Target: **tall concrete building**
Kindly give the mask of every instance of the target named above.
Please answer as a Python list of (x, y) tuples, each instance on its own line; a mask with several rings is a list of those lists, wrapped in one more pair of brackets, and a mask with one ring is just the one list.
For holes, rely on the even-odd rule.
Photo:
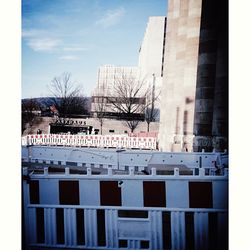
[(129, 115), (132, 111), (134, 119), (144, 120), (144, 108), (146, 100), (145, 94), (145, 90), (142, 82), (140, 82), (140, 73), (138, 67), (120, 66), (108, 65), (104, 65), (99, 68), (98, 72), (97, 85), (92, 94), (91, 112), (94, 117), (101, 114), (105, 117), (110, 118), (120, 118), (126, 119), (125, 115)]
[(152, 76), (154, 73), (155, 79), (156, 88), (160, 89), (162, 84), (163, 69), (164, 63), (164, 55), (166, 32), (166, 21), (167, 23), (166, 17), (162, 16), (154, 16), (149, 18), (144, 36), (140, 49), (139, 54), (139, 59), (138, 68), (139, 66), (141, 76), (147, 80), (148, 84), (152, 83), (153, 78)]
[[(144, 36), (140, 47), (139, 54), (138, 66), (130, 67), (132, 66), (124, 66), (106, 65), (102, 66), (98, 69), (97, 84), (92, 94), (92, 105), (91, 109), (92, 113), (96, 113), (96, 103), (98, 103), (100, 98), (97, 96), (115, 96), (118, 94), (114, 93), (114, 86), (118, 81), (124, 77), (128, 79), (134, 78), (136, 82), (137, 81), (143, 82), (143, 86), (140, 92), (145, 95), (148, 91), (149, 87), (155, 91), (154, 95), (157, 96), (159, 95), (162, 83), (163, 68), (164, 62), (164, 56), (166, 29), (166, 17), (162, 16), (155, 16), (149, 18)], [(155, 107), (159, 109), (160, 106), (158, 97), (155, 103)], [(110, 113), (111, 112), (110, 108), (107, 108), (106, 112)], [(156, 120), (159, 120), (159, 117), (156, 117)], [(110, 105), (107, 103), (106, 107)]]
[(133, 66), (120, 66), (110, 65), (106, 65), (100, 66), (98, 70), (97, 80), (97, 84), (92, 94), (93, 96), (96, 95), (101, 95), (106, 96), (112, 94), (112, 95), (116, 95), (116, 93), (113, 93), (112, 88), (116, 81), (119, 81), (122, 77), (126, 77), (127, 79), (132, 78), (137, 78), (139, 73), (138, 68), (139, 67)]
[(210, 152), (213, 148), (220, 150), (227, 148), (228, 116), (228, 61), (227, 56), (228, 4), (226, 0), (217, 1), (213, 0), (168, 0), (167, 26), (163, 78), (161, 106), (161, 113), (159, 137), (159, 149), (166, 151), (200, 151), (203, 149)]

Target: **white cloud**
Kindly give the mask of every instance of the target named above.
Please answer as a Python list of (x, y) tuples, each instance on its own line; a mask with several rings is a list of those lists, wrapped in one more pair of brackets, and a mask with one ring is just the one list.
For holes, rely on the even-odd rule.
[(27, 43), (28, 46), (35, 51), (51, 51), (57, 48), (61, 43), (61, 41), (57, 39), (45, 38), (32, 38), (28, 40)]
[(66, 56), (62, 56), (58, 59), (65, 60), (76, 60), (80, 59), (76, 56), (72, 55), (64, 55)]
[(25, 38), (34, 38), (40, 36), (46, 32), (44, 30), (34, 29), (25, 29), (23, 30), (22, 31), (22, 37)]
[(62, 41), (59, 39), (55, 38), (51, 38), (51, 34), (48, 33), (48, 31), (37, 29), (24, 29), (22, 32), (22, 36), (27, 45), (33, 50), (36, 51), (50, 51), (55, 50), (58, 46), (62, 44)]
[(64, 47), (63, 50), (66, 51), (86, 51), (90, 49), (86, 47), (76, 46), (70, 46), (68, 47)]
[(108, 10), (104, 16), (100, 19), (96, 21), (96, 24), (101, 26), (105, 28), (116, 25), (121, 19), (124, 15), (125, 13), (125, 9), (122, 7), (120, 7), (120, 8), (112, 10)]

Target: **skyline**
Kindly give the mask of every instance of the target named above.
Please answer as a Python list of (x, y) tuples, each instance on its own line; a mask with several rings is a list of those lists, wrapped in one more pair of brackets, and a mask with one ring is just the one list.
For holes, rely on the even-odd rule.
[(47, 86), (55, 76), (59, 76), (64, 72), (68, 72), (72, 74), (72, 80), (83, 86), (84, 94), (89, 97), (96, 84), (97, 78), (97, 72), (99, 67), (106, 64), (112, 64), (118, 66), (137, 66), (140, 46), (142, 42), (146, 28), (148, 20), (150, 16), (166, 16), (167, 10), (167, 0), (141, 0), (135, 1), (129, 0), (105, 1), (77, 0), (65, 1), (55, 0), (51, 1), (47, 0), (22, 0), (22, 98), (26, 98), (45, 97), (50, 95)]

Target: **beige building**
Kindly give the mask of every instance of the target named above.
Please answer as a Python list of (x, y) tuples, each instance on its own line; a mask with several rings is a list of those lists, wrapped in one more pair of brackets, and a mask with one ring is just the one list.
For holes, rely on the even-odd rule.
[(161, 112), (159, 138), (159, 146), (161, 150), (168, 151), (200, 151), (203, 149), (210, 151), (214, 148), (218, 150), (222, 150), (227, 147), (228, 115), (228, 94), (227, 45), (227, 18), (228, 4), (226, 0), (219, 1), (209, 0), (168, 0), (168, 18), (166, 38), (165, 51), (161, 106)]
[(141, 77), (148, 79), (148, 82), (152, 82), (152, 75), (154, 74), (156, 78), (156, 87), (160, 88), (161, 86), (163, 73), (164, 61), (164, 47), (166, 35), (166, 21), (167, 23), (166, 17), (162, 16), (154, 16), (149, 18), (144, 36), (139, 52), (139, 59), (138, 66), (140, 70)]
[[(149, 18), (146, 29), (139, 52), (138, 62), (138, 66), (133, 67), (127, 66), (104, 65), (98, 69), (97, 84), (92, 94), (92, 100), (91, 111), (93, 115), (97, 114), (98, 110), (102, 112), (106, 112), (107, 116), (105, 117), (112, 117), (115, 112), (111, 110), (113, 105), (110, 104), (107, 97), (111, 96), (115, 97), (119, 94), (115, 91), (114, 85), (125, 77), (128, 81), (133, 79), (137, 82), (143, 82), (143, 85), (138, 96), (138, 97), (143, 96), (147, 93), (147, 100), (148, 102), (152, 100), (152, 95), (158, 97), (154, 105), (159, 109), (160, 107), (160, 91), (162, 83), (163, 68), (164, 62), (164, 48), (166, 33), (166, 17), (162, 16), (155, 16)], [(99, 103), (105, 102), (105, 107), (102, 107), (103, 105)], [(156, 120), (159, 120), (159, 114)], [(149, 93), (154, 92), (151, 96)]]
[(123, 66), (107, 65), (99, 66), (97, 78), (97, 83), (95, 88), (93, 91), (92, 96), (101, 95), (105, 96), (110, 95), (116, 95), (118, 94), (114, 92), (112, 88), (114, 86), (115, 82), (121, 80), (122, 78), (123, 77), (127, 77), (125, 78), (130, 79), (137, 78), (139, 73), (138, 68), (139, 67), (133, 66)]
[[(145, 90), (142, 86), (138, 93), (135, 94), (137, 86), (139, 90), (141, 84), (140, 73), (137, 67), (121, 66), (107, 65), (99, 67), (97, 81), (97, 85), (92, 94), (91, 111), (94, 117), (98, 116), (98, 114), (103, 113), (105, 118), (126, 118), (126, 111), (123, 112), (113, 104), (116, 103), (120, 103), (116, 106), (120, 107), (123, 106), (125, 111), (127, 109), (127, 105), (130, 105), (126, 99), (132, 97), (134, 102), (135, 103), (128, 107), (136, 110), (132, 116), (140, 120), (144, 120), (144, 113), (140, 107), (141, 106), (145, 105)], [(133, 91), (129, 94), (121, 93), (123, 91)], [(133, 97), (133, 93), (135, 96)]]
[(138, 65), (140, 72), (141, 77), (145, 80), (147, 88), (152, 89), (154, 84), (155, 91), (155, 95), (159, 97), (156, 102), (156, 107), (160, 109), (160, 93), (162, 84), (163, 74), (164, 60), (164, 56), (166, 33), (166, 26), (167, 20), (165, 16), (153, 16), (149, 18), (144, 36), (142, 42), (139, 52), (139, 60)]

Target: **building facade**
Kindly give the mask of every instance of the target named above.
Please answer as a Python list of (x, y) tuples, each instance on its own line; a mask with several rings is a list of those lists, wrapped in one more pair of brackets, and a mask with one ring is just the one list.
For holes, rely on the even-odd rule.
[(168, 20), (166, 36), (164, 65), (163, 78), (163, 83), (161, 93), (164, 97), (161, 101), (161, 112), (159, 136), (159, 145), (161, 150), (168, 151), (200, 151), (203, 149), (210, 151), (214, 148), (218, 150), (223, 150), (227, 148), (227, 132), (228, 122), (227, 109), (228, 105), (227, 101), (228, 97), (227, 42), (227, 10), (228, 1), (222, 1), (194, 0), (176, 1), (178, 0), (170, 0), (168, 3)]
[[(97, 81), (97, 85), (92, 94), (91, 111), (94, 117), (103, 114), (103, 117), (112, 118), (126, 119), (126, 115), (130, 113), (126, 106), (137, 111), (133, 112), (133, 117), (140, 120), (144, 120), (144, 114), (143, 107), (146, 101), (145, 96), (145, 89), (139, 73), (138, 67), (121, 66), (107, 65), (99, 67)], [(132, 99), (132, 105), (131, 103), (128, 99)], [(129, 95), (128, 92), (132, 92)]]
[[(166, 17), (162, 16), (155, 16), (149, 18), (149, 19), (139, 52), (138, 65), (137, 67), (106, 65), (100, 67), (98, 71), (97, 81), (97, 85), (92, 94), (92, 105), (91, 110), (93, 114), (97, 114), (97, 112), (104, 112), (106, 113), (105, 117), (114, 117), (118, 112), (111, 110), (112, 106), (110, 102), (110, 96), (119, 96), (119, 93), (115, 93), (115, 88), (114, 87), (122, 78), (126, 78), (129, 82), (132, 79), (143, 82), (143, 85), (138, 96), (140, 100), (138, 101), (144, 102), (140, 97), (145, 96), (145, 93), (154, 91), (154, 93), (148, 93), (147, 102), (152, 101), (152, 95), (156, 96), (155, 107), (159, 110), (160, 91), (162, 83), (165, 44), (166, 30)], [(145, 118), (139, 115), (139, 119)], [(105, 108), (103, 107), (102, 103), (105, 103)], [(158, 116), (156, 120), (159, 120), (159, 113)], [(138, 102), (137, 98), (134, 102)]]
[(92, 96), (101, 96), (101, 95), (105, 96), (110, 95), (116, 96), (119, 94), (114, 92), (112, 88), (117, 81), (120, 81), (124, 76), (126, 79), (130, 79), (137, 78), (138, 76), (138, 67), (134, 66), (120, 66), (110, 65), (106, 65), (100, 66), (98, 70), (97, 80), (97, 84), (92, 94)]
[(163, 72), (164, 62), (164, 56), (166, 33), (166, 27), (167, 21), (166, 17), (162, 16), (154, 16), (149, 18), (143, 40), (139, 52), (139, 59), (138, 66), (140, 70), (140, 74), (141, 74), (143, 78), (146, 78), (148, 82), (152, 84), (152, 75), (154, 74), (156, 81), (156, 88), (161, 88)]

